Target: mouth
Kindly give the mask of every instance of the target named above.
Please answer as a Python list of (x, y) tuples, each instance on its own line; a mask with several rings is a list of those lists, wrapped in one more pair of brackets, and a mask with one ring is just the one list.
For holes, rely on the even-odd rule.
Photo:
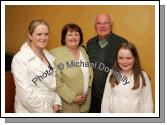
[(42, 43), (43, 43), (47, 42), (44, 40), (39, 41)]
[(70, 40), (70, 42), (74, 42), (75, 43), (79, 41), (75, 40)]
[(123, 68), (126, 68), (130, 65), (122, 65)]
[(106, 32), (106, 30), (100, 30), (100, 32)]
[(45, 44), (48, 42), (44, 41), (40, 41), (40, 43), (44, 45)]

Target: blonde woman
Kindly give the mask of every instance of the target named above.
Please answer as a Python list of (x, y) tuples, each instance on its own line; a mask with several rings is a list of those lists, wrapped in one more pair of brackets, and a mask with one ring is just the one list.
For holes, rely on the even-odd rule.
[(45, 48), (48, 42), (50, 32), (48, 23), (43, 20), (33, 20), (30, 24), (28, 28), (29, 40), (25, 42), (22, 46), (20, 50), (14, 57), (12, 63), (12, 72), (14, 77), (16, 89), (15, 102), (15, 112), (18, 113), (46, 113), (57, 112), (62, 109), (61, 108), (61, 100), (60, 98), (55, 91), (56, 89), (56, 84), (55, 73), (54, 62), (55, 60), (53, 56), (49, 54), (47, 50), (43, 48)]

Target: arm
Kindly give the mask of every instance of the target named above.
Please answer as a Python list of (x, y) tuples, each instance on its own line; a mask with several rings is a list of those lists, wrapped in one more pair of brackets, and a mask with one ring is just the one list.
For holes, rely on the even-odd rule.
[(144, 106), (143, 104), (144, 108), (144, 112), (147, 113), (152, 113), (153, 111), (153, 104), (152, 97), (151, 84), (150, 80), (147, 74), (145, 73), (143, 73), (145, 78), (146, 84), (146, 85), (143, 89), (143, 100)]
[(62, 106), (61, 98), (60, 97), (57, 93), (56, 91), (55, 94), (55, 103), (53, 103), (61, 106)]
[(28, 68), (27, 68), (25, 63), (21, 60), (17, 59), (19, 58), (14, 58), (12, 62), (12, 72), (14, 77), (16, 88), (16, 92), (20, 101), (21, 101), (22, 105), (24, 105), (26, 109), (30, 111), (28, 112), (37, 112), (41, 111), (41, 110), (43, 106), (43, 101), (39, 99), (38, 95), (37, 95), (33, 89), (31, 83), (30, 85), (31, 79), (27, 76), (29, 75), (28, 70)]
[(105, 87), (102, 100), (101, 108), (101, 112), (104, 113), (109, 113), (112, 111), (110, 110), (111, 108), (110, 102), (111, 98), (112, 94), (111, 96), (112, 90), (111, 89), (111, 85), (109, 81), (109, 80), (111, 73), (112, 72), (110, 72), (107, 78)]
[(61, 97), (68, 103), (72, 103), (74, 100), (77, 94), (71, 89), (63, 82), (62, 73), (62, 72), (59, 68), (58, 69), (56, 65), (56, 83), (57, 85), (56, 90)]
[(62, 110), (62, 104), (60, 96), (56, 93), (58, 92), (55, 92), (55, 104), (54, 102), (52, 109), (53, 107), (53, 112), (57, 112), (61, 110)]

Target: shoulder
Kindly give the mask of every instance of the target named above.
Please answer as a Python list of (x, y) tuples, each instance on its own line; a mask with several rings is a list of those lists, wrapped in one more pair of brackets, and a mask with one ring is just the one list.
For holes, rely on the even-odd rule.
[(96, 43), (97, 39), (97, 36), (94, 37), (88, 40), (87, 45), (87, 47), (95, 43)]
[(20, 70), (20, 68), (23, 72), (23, 67), (27, 67), (28, 64), (27, 63), (29, 58), (26, 57), (26, 55), (25, 51), (20, 50), (20, 51), (15, 54), (12, 60), (11, 65), (11, 70), (12, 72), (16, 70)]
[(25, 51), (21, 50), (15, 54), (13, 58), (12, 62), (15, 61), (23, 62), (28, 60), (27, 55), (26, 57), (27, 53)]
[(21, 47), (19, 51), (20, 52), (17, 52), (13, 59), (14, 60), (24, 61), (28, 61), (34, 58), (35, 56), (33, 52), (28, 45), (28, 42), (25, 42)]
[(145, 77), (149, 77), (147, 72), (146, 72), (143, 70), (142, 72), (144, 76)]
[(53, 54), (51, 55), (55, 56), (59, 55), (65, 51), (65, 47), (63, 46), (61, 47), (60, 47), (49, 50), (50, 54)]
[(114, 33), (113, 34), (112, 32), (111, 37), (121, 43), (126, 42), (128, 42), (125, 38)]
[(142, 71), (142, 73), (146, 81), (151, 81), (150, 77), (148, 73), (144, 71)]
[(87, 48), (83, 45), (82, 44), (79, 48), (82, 52), (87, 53)]
[(45, 49), (44, 48), (43, 52), (47, 59), (52, 60), (50, 61), (54, 62), (55, 58), (50, 52), (49, 54), (49, 51)]

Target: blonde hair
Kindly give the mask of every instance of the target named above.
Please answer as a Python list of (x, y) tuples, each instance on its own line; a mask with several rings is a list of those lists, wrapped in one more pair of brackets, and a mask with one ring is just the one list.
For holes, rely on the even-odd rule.
[(43, 20), (39, 19), (35, 20), (34, 20), (29, 24), (28, 31), (28, 32), (31, 36), (37, 26), (42, 24), (43, 25), (47, 26), (49, 31), (50, 31), (50, 28), (47, 22)]

